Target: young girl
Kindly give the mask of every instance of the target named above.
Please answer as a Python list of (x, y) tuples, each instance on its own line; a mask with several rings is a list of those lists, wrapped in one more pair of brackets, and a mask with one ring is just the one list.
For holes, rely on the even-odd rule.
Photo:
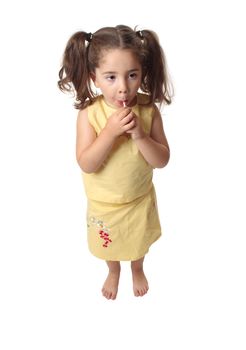
[[(171, 99), (164, 55), (156, 34), (149, 30), (136, 31), (124, 25), (102, 28), (93, 34), (84, 32), (77, 32), (70, 38), (65, 49), (62, 66), (59, 73), (59, 88), (63, 91), (76, 91), (76, 99), (75, 108), (79, 109), (77, 124), (77, 133), (76, 154), (78, 163), (82, 171), (85, 189), (88, 200), (87, 212), (88, 242), (89, 248), (93, 255), (107, 261), (109, 272), (102, 289), (103, 295), (108, 299), (116, 299), (120, 274), (120, 261), (131, 261), (134, 296), (143, 296), (148, 290), (148, 283), (143, 270), (144, 257), (152, 243), (160, 237), (161, 231), (156, 201), (155, 191), (152, 181), (153, 168), (163, 168), (169, 161), (169, 147), (164, 131), (160, 113), (155, 103), (171, 104)], [(95, 91), (95, 87), (102, 91), (98, 96)]]

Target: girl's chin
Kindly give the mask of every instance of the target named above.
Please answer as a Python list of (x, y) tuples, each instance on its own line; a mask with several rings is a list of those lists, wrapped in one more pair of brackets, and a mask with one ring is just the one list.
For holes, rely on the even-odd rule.
[(123, 100), (115, 100), (111, 101), (107, 100), (104, 98), (105, 103), (109, 106), (113, 108), (119, 108), (126, 107), (131, 105), (131, 101), (129, 100), (121, 101)]
[(115, 108), (119, 108), (126, 107), (128, 105), (128, 101), (124, 101), (116, 100), (116, 101), (109, 103), (108, 104), (113, 107)]
[(122, 107), (126, 107), (128, 104), (128, 100), (124, 101), (117, 101), (118, 106)]

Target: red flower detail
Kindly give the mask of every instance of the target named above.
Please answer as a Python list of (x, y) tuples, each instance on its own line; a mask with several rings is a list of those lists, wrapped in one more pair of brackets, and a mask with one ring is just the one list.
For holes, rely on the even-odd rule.
[[(95, 226), (96, 224), (98, 228), (98, 232), (100, 236), (100, 238), (104, 241), (102, 246), (104, 247), (108, 247), (109, 243), (112, 243), (112, 241), (109, 237), (108, 229), (102, 220), (98, 220), (98, 219), (94, 217), (90, 217), (89, 220), (90, 220), (87, 224), (89, 228), (91, 224), (92, 225)], [(101, 228), (103, 227), (106, 231), (106, 232)]]
[(105, 241), (104, 242), (103, 247), (108, 247), (108, 244), (112, 242), (113, 241), (109, 238), (109, 234), (105, 232), (102, 230), (99, 231), (100, 237), (101, 238)]

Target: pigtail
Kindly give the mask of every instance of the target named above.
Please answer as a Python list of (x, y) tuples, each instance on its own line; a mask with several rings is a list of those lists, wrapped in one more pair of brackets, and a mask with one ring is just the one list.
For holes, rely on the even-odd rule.
[(137, 31), (137, 34), (140, 38), (145, 49), (145, 60), (143, 70), (144, 68), (144, 76), (141, 88), (144, 92), (151, 94), (152, 100), (154, 102), (164, 103), (167, 104), (171, 104), (171, 83), (168, 77), (165, 55), (159, 43), (158, 37), (153, 31), (147, 30)]
[(62, 66), (59, 72), (59, 77), (58, 86), (61, 91), (66, 92), (76, 92), (76, 99), (77, 103), (74, 104), (75, 108), (80, 109), (85, 108), (92, 100), (94, 96), (89, 84), (90, 78), (87, 55), (89, 38), (87, 33), (81, 31), (76, 33), (72, 35), (67, 44), (63, 55)]

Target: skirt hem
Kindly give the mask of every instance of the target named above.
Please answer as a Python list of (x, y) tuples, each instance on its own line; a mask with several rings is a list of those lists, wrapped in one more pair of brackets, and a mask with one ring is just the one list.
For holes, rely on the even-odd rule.
[(158, 233), (160, 234), (152, 241), (150, 243), (148, 247), (145, 251), (145, 252), (136, 257), (132, 257), (118, 258), (110, 258), (110, 259), (105, 257), (99, 256), (99, 254), (94, 253), (90, 247), (89, 248), (90, 253), (97, 258), (98, 258), (105, 261), (135, 261), (140, 259), (146, 255), (149, 251), (149, 249), (153, 243), (155, 243), (162, 235), (162, 233)]

